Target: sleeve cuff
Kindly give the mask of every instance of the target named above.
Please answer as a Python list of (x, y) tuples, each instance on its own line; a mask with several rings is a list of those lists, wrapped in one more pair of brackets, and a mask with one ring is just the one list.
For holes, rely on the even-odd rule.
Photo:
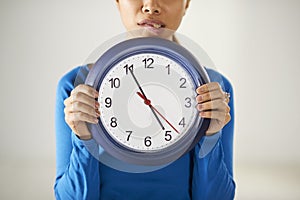
[(214, 148), (218, 142), (222, 134), (222, 131), (220, 131), (215, 134), (210, 136), (204, 136), (199, 143), (200, 147), (198, 155), (199, 158), (203, 158), (209, 154)]
[(85, 148), (92, 156), (99, 160), (102, 155), (106, 153), (105, 151), (93, 138), (89, 140), (83, 140), (79, 139), (72, 131), (73, 135), (73, 140), (75, 144), (81, 148)]

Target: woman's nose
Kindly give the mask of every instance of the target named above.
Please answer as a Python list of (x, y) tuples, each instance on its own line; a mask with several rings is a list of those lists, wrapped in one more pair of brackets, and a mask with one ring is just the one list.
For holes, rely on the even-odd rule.
[(152, 14), (156, 14), (156, 15), (161, 13), (161, 9), (158, 3), (157, 4), (157, 0), (147, 0), (143, 2), (145, 3), (144, 4), (142, 8), (143, 13)]

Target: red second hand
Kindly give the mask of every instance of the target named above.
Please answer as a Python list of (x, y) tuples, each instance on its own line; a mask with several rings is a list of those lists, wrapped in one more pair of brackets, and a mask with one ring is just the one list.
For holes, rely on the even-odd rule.
[(143, 99), (145, 104), (150, 106), (153, 110), (163, 118), (179, 135), (179, 131), (165, 118), (153, 105), (152, 107), (151, 101), (144, 96), (144, 95), (139, 92), (136, 93)]

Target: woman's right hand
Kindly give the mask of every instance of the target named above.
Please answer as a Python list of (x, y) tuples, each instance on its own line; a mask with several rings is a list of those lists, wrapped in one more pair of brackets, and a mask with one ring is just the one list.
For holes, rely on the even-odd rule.
[(100, 116), (100, 112), (98, 111), (99, 105), (98, 101), (95, 100), (98, 98), (99, 93), (93, 88), (87, 85), (81, 84), (76, 87), (71, 93), (70, 98), (65, 99), (64, 103), (65, 107), (64, 111), (65, 115), (65, 120), (66, 122), (72, 130), (80, 139), (87, 140), (92, 138), (91, 134), (88, 129), (86, 123), (87, 122), (95, 124), (99, 123), (98, 122), (98, 117)]

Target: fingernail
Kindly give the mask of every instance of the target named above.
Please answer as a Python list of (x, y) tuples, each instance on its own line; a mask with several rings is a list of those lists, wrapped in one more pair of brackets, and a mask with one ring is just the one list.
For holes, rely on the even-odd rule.
[(206, 92), (206, 90), (203, 86), (198, 88), (198, 93), (202, 93)]
[(200, 111), (203, 107), (203, 105), (202, 104), (198, 104), (198, 108)]
[(99, 95), (100, 94), (96, 91), (94, 91), (94, 96), (96, 99)]
[(98, 101), (95, 101), (95, 107), (98, 109), (100, 105)]
[(199, 95), (196, 97), (197, 102), (201, 102), (203, 98), (201, 97), (203, 96)]

